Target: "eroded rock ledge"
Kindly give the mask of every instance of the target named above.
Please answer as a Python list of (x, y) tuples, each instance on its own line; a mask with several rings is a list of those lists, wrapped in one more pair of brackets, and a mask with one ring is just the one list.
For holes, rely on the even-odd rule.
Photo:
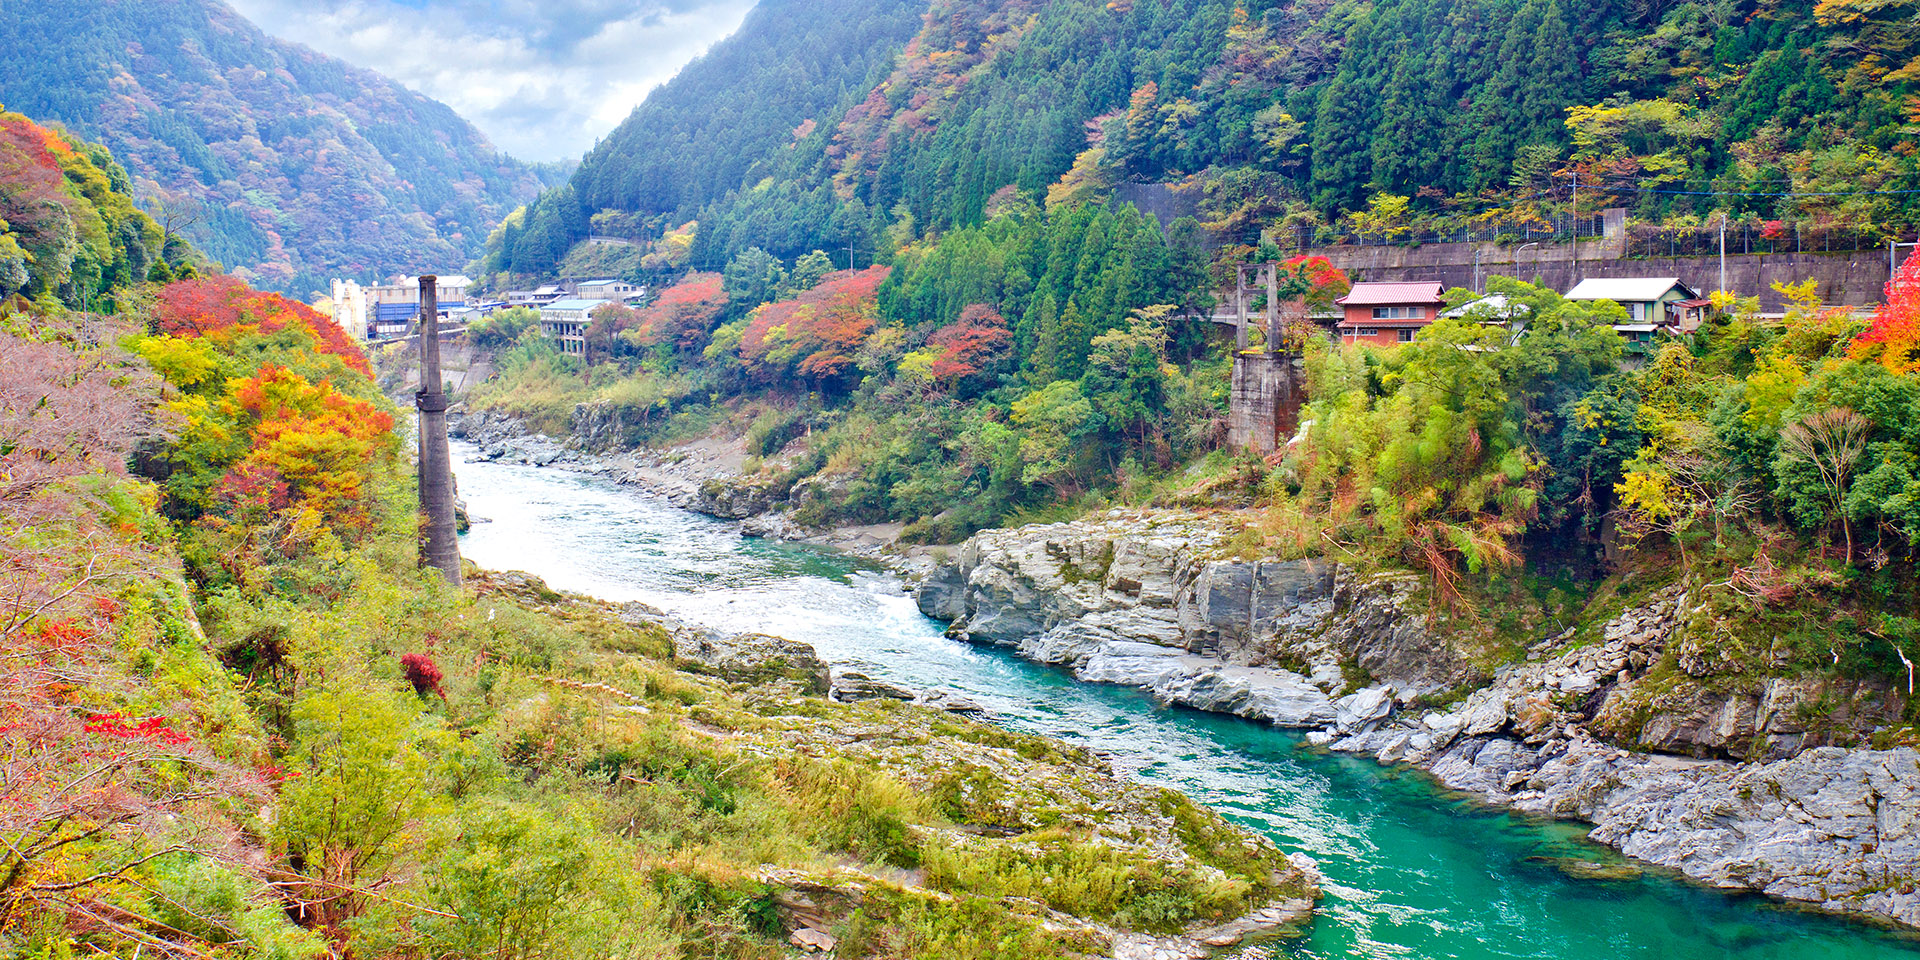
[[(1822, 746), (1829, 733), (1807, 704), (1860, 721), (1901, 715), (1902, 692), (1813, 678), (1767, 678), (1741, 684), (1693, 682), (1712, 655), (1710, 633), (1686, 628), (1701, 613), (1677, 587), (1656, 593), (1602, 626), (1597, 641), (1568, 632), (1538, 642), (1524, 661), (1485, 674), (1474, 667), (1486, 658), (1458, 637), (1429, 632), (1413, 577), (1364, 576), (1328, 560), (1249, 560), (1231, 556), (1231, 526), (1199, 515), (1115, 512), (1086, 521), (982, 532), (938, 564), (917, 589), (918, 606), (964, 640), (1011, 647), (1027, 658), (1070, 668), (1080, 679), (1144, 687), (1162, 701), (1308, 730), (1311, 743), (1426, 768), (1445, 785), (1527, 812), (1589, 821), (1596, 840), (1707, 883), (1920, 926), (1920, 755), (1911, 749), (1869, 750)], [(1449, 707), (1423, 709), (1440, 693)]]

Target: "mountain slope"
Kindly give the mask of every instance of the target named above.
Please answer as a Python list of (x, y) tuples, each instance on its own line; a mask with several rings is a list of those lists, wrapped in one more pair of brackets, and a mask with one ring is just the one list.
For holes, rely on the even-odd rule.
[(864, 98), (876, 68), (890, 65), (894, 53), (920, 28), (924, 0), (833, 0), (823, 3), (767, 0), (756, 7), (737, 34), (692, 63), (651, 96), (586, 157), (573, 182), (583, 202), (593, 209), (611, 208), (689, 214), (729, 190), (753, 181), (752, 168), (806, 135), (796, 131), (832, 121), (831, 110)]
[(9, 3), (0, 23), (0, 102), (44, 121), (56, 121), (111, 147), (147, 197), (161, 197), (207, 254), (262, 285), (300, 293), (323, 286), (327, 277), (455, 267), (476, 253), (490, 225), (538, 189), (527, 167), (498, 153), (478, 131), (448, 108), (377, 74), (268, 36), (218, 0), (53, 0), (33, 4)]
[[(488, 265), (537, 273), (588, 228), (629, 214), (702, 223), (691, 260), (713, 270), (755, 245), (789, 259), (816, 248), (886, 263), (903, 241), (985, 221), (995, 193), (1011, 187), (1036, 200), (1098, 198), (1120, 182), (1195, 184), (1215, 240), (1227, 246), (1349, 232), (1390, 237), (1412, 230), (1565, 222), (1577, 173), (1581, 214), (1623, 205), (1642, 220), (1689, 227), (1717, 210), (1752, 221), (1895, 235), (1920, 218), (1920, 168), (1911, 149), (1910, 97), (1920, 39), (1894, 8), (1853, 0), (1807, 5), (1765, 0), (1660, 4), (1503, 0), (930, 0), (918, 34), (858, 92), (835, 83), (804, 105), (788, 87), (793, 63), (854, 58), (860, 35), (847, 29), (745, 32), (717, 46), (704, 64), (661, 90), (586, 160), (569, 192), (553, 192), (525, 223), (537, 256), (507, 248)], [(745, 114), (767, 132), (745, 146), (685, 121)]]
[[(650, 94), (610, 136), (586, 156), (568, 185), (548, 192), (518, 216), (509, 219), (490, 241), (482, 273), (549, 274), (588, 230), (648, 240), (695, 217), (733, 190), (769, 179), (791, 185), (796, 164), (819, 156), (820, 146), (845, 112), (859, 104), (891, 67), (898, 51), (921, 27), (925, 0), (764, 0), (751, 11), (739, 30)], [(833, 207), (832, 198), (817, 193), (814, 214), (824, 217)], [(592, 228), (588, 219), (595, 211), (611, 212)]]

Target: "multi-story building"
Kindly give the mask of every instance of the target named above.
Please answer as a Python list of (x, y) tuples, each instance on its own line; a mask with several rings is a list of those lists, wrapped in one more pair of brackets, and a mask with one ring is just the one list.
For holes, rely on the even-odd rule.
[(580, 280), (575, 286), (575, 296), (584, 299), (597, 298), (611, 300), (624, 300), (642, 291), (641, 287), (623, 280), (614, 279)]
[(369, 335), (369, 317), (370, 303), (367, 291), (355, 281), (335, 279), (331, 282), (331, 298), (334, 322), (353, 339), (366, 339)]
[(541, 308), (541, 329), (544, 334), (558, 342), (561, 352), (570, 355), (585, 355), (585, 331), (590, 321), (592, 311), (610, 301), (602, 299), (571, 298), (554, 301)]
[[(366, 288), (367, 303), (368, 335), (376, 337), (404, 336), (419, 315), (420, 297), (418, 277), (400, 277), (393, 280)], [(442, 315), (465, 308), (472, 281), (464, 275), (439, 276), (436, 284), (437, 308)]]

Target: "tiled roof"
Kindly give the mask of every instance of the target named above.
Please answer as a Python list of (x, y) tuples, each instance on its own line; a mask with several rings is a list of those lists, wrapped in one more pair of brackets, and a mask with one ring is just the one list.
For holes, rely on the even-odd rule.
[(1345, 297), (1340, 298), (1335, 302), (1349, 306), (1365, 306), (1411, 304), (1433, 304), (1441, 302), (1440, 296), (1443, 286), (1439, 281), (1419, 281), (1415, 282), (1368, 282), (1356, 283)]

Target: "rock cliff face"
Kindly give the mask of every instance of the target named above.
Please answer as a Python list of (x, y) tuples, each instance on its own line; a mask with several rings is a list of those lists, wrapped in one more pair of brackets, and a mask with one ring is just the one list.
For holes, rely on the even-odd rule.
[(1474, 674), (1469, 655), (1426, 631), (1421, 617), (1405, 612), (1417, 591), (1411, 577), (1361, 577), (1344, 568), (1321, 560), (1247, 561), (1225, 555), (1231, 532), (1223, 523), (1200, 516), (1116, 512), (1096, 520), (981, 533), (962, 546), (957, 557), (938, 566), (917, 590), (918, 605), (928, 616), (953, 621), (952, 633), (968, 640), (1013, 647), (1030, 659), (1069, 667), (1082, 679), (1147, 687), (1165, 702), (1251, 717), (1290, 727), (1316, 727), (1338, 718), (1340, 693), (1369, 677), (1391, 684), (1403, 699), (1455, 686)]
[[(1249, 561), (1226, 556), (1231, 530), (1202, 516), (1114, 513), (1092, 520), (980, 533), (935, 567), (916, 590), (919, 607), (962, 639), (1014, 648), (1030, 659), (1065, 666), (1082, 679), (1145, 687), (1160, 700), (1309, 730), (1309, 743), (1427, 768), (1445, 785), (1529, 812), (1590, 821), (1594, 839), (1704, 881), (1920, 926), (1920, 753), (1825, 747), (1836, 731), (1899, 718), (1906, 706), (1900, 691), (1815, 678), (1702, 679), (1714, 654), (1702, 607), (1677, 587), (1658, 592), (1585, 635), (1573, 629), (1537, 642), (1522, 661), (1481, 672), (1484, 654), (1426, 629), (1417, 578), (1361, 575), (1325, 560)], [(1421, 693), (1453, 696), (1447, 709), (1419, 710)]]

